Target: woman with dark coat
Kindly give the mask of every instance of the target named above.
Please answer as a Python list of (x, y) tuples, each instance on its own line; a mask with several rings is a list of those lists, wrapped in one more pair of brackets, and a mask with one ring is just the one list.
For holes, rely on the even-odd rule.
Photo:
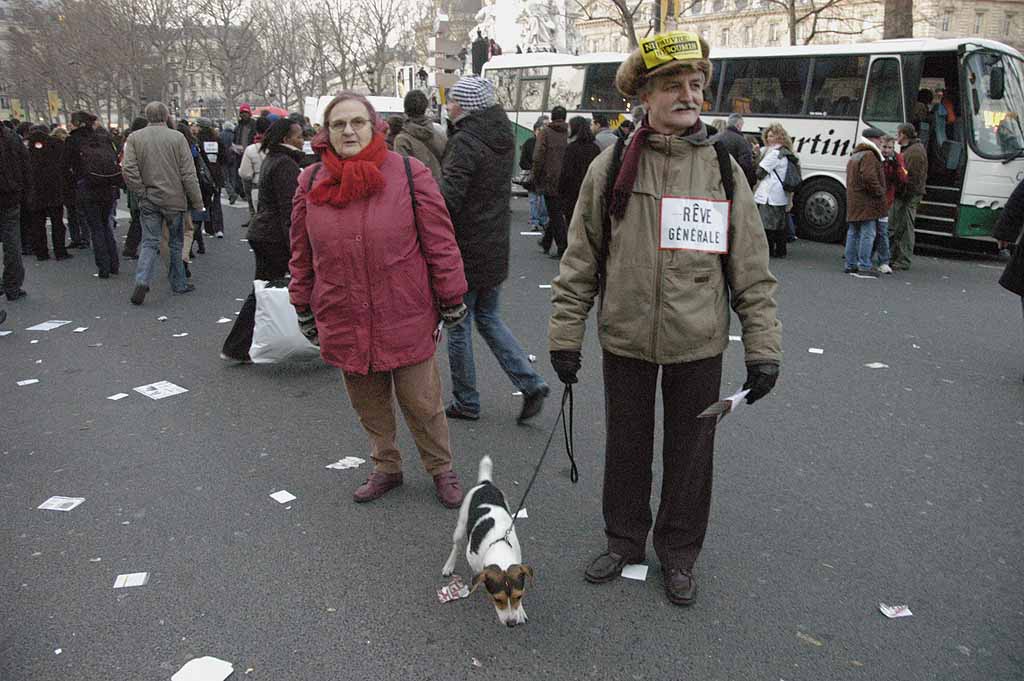
[(222, 166), (226, 157), (226, 151), (213, 127), (212, 121), (206, 117), (198, 119), (198, 147), (200, 155), (207, 166), (213, 179), (213, 187), (209, 193), (204, 192), (204, 203), (210, 219), (205, 223), (206, 234), (224, 238), (224, 227), (222, 207), (220, 201), (221, 190), (224, 184), (224, 172)]
[(993, 231), (993, 236), (999, 243), (1000, 248), (1005, 249), (1015, 244), (1014, 256), (1000, 280), (1000, 284), (1012, 292), (1021, 294), (1022, 312), (1024, 310), (1024, 274), (1019, 264), (1024, 255), (1020, 252), (1024, 247), (1024, 195), (1024, 181), (1021, 181), (1012, 193), (1001, 213), (998, 221)]
[(29, 227), (34, 252), (38, 260), (46, 260), (50, 258), (45, 226), (48, 217), (50, 221), (54, 255), (57, 260), (64, 260), (73, 257), (67, 250), (66, 239), (66, 230), (63, 220), (62, 190), (68, 170), (64, 155), (64, 143), (50, 135), (47, 126), (35, 126), (30, 132), (28, 138), (29, 166), (32, 182), (27, 204), (30, 210)]
[(569, 120), (569, 141), (564, 155), (558, 190), (565, 217), (565, 224), (570, 225), (583, 180), (590, 164), (600, 152), (588, 120), (577, 115)]
[[(303, 126), (291, 119), (277, 119), (262, 138), (260, 151), (265, 154), (257, 184), (260, 190), (257, 212), (249, 224), (247, 237), (255, 259), (255, 279), (270, 281), (283, 279), (288, 273), (288, 263), (291, 256), (290, 234), (292, 202), (300, 170), (299, 163), (303, 157)], [(251, 364), (249, 352), (253, 337), (256, 307), (255, 291), (251, 290), (222, 348), (221, 359)]]
[[(214, 185), (211, 172), (201, 154), (195, 138), (187, 121), (181, 119), (177, 126), (177, 130), (182, 133), (190, 147), (204, 201), (205, 213), (208, 219), (210, 214), (207, 200), (214, 190)], [(192, 240), (197, 246), (197, 251), (200, 255), (205, 253), (205, 245), (203, 237), (203, 220), (195, 220), (190, 212), (186, 212), (185, 219), (185, 247), (183, 251), (183, 256), (186, 262), (190, 262)]]

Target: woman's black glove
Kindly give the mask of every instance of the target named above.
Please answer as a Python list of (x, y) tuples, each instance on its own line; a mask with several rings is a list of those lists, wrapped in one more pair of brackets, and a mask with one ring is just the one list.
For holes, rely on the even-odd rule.
[(750, 391), (746, 398), (747, 404), (752, 404), (767, 395), (774, 388), (779, 372), (779, 365), (770, 363), (747, 364), (747, 379), (742, 388)]
[(312, 310), (308, 307), (301, 309), (296, 309), (300, 331), (307, 340), (315, 346), (319, 347), (318, 331)]
[(581, 367), (581, 352), (577, 350), (555, 350), (550, 352), (551, 360), (551, 364), (562, 383), (566, 385), (574, 384), (578, 382), (577, 373)]
[(442, 306), (440, 309), (440, 315), (445, 327), (449, 329), (459, 324), (467, 316), (467, 307), (463, 302), (457, 305), (451, 306)]

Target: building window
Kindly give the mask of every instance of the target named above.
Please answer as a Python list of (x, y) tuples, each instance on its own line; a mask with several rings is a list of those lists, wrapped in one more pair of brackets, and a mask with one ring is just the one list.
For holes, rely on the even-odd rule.
[(977, 13), (975, 17), (974, 34), (980, 36), (982, 33), (984, 22), (984, 13)]
[(729, 29), (724, 27), (721, 31), (721, 38), (720, 42), (723, 47), (728, 47), (729, 43)]
[(10, 110), (11, 106), (10, 105), (10, 97), (5, 95), (0, 95), (0, 109), (6, 110)]
[(703, 10), (703, 0), (694, 0), (692, 5), (691, 10), (692, 15), (700, 15)]
[(721, 12), (724, 8), (724, 0), (713, 0), (712, 7), (714, 12)]
[(941, 32), (949, 32), (951, 23), (952, 13), (948, 12), (943, 15), (941, 22)]
[(748, 4), (748, 0), (735, 0), (735, 6), (737, 11), (745, 10)]
[(1002, 35), (1008, 37), (1011, 33), (1013, 24), (1016, 18), (1016, 14), (1008, 13), (1005, 16), (1005, 21), (1003, 29)]
[(769, 43), (777, 43), (779, 39), (779, 25), (775, 23), (769, 25)]
[(752, 27), (747, 25), (744, 29), (744, 47), (749, 47), (753, 46)]

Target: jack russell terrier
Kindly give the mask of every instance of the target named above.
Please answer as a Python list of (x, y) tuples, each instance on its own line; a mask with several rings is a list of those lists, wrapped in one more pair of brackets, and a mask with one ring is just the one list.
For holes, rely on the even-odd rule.
[(467, 541), (466, 554), (467, 562), (475, 574), (472, 581), (471, 594), (483, 583), (492, 601), (500, 622), (510, 627), (528, 622), (522, 603), (527, 576), (532, 584), (534, 573), (532, 568), (521, 563), (521, 550), (504, 495), (491, 481), (493, 466), (491, 458), (485, 455), (480, 461), (477, 485), (466, 494), (460, 509), (451, 552), (442, 570), (442, 574), (447, 577), (454, 572), (460, 542)]

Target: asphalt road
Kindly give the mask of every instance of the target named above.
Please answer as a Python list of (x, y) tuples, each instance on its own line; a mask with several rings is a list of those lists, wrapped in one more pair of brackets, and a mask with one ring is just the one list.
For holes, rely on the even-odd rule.
[[(775, 261), (786, 353), (779, 385), (771, 397), (724, 420), (719, 428), (712, 522), (698, 568), (699, 603), (686, 610), (667, 603), (652, 548), (648, 580), (586, 585), (581, 570), (603, 546), (600, 494), (604, 424), (598, 347), (591, 323), (577, 393), (576, 442), (582, 480), (571, 485), (561, 446), (552, 451), (531, 494), (518, 534), (538, 580), (524, 600), (530, 623), (511, 631), (500, 625), (483, 595), (443, 605), (435, 598), (456, 515), (440, 506), (403, 427), (401, 443), (407, 459), (405, 486), (373, 504), (354, 505), (350, 495), (369, 471), (324, 468), (344, 456), (370, 457), (337, 371), (318, 363), (265, 366), (230, 366), (217, 358), (221, 343), (251, 279), (252, 258), (238, 226), (244, 211), (226, 207), (227, 234), (193, 264), (196, 293), (175, 297), (161, 278), (142, 307), (130, 306), (133, 262), (108, 281), (95, 280), (88, 251), (65, 263), (27, 261), (29, 297), (11, 304), (0, 345), (0, 590), (0, 680), (166, 680), (190, 658), (211, 655), (234, 663), (234, 679), (310, 680), (331, 679), (902, 679), (1020, 679), (1024, 674), (1024, 593), (1022, 589), (1024, 395), (1021, 303), (996, 285), (1001, 263), (991, 259), (919, 256), (911, 272), (869, 281), (841, 274), (840, 247), (798, 241), (785, 261)], [(554, 399), (532, 427), (515, 426), (513, 388), (479, 341), (476, 358), (485, 415), (478, 423), (451, 423), (457, 468), (468, 488), (482, 454), (494, 457), (496, 480), (514, 503), (524, 488), (556, 415)], [(504, 290), (505, 319), (554, 385), (545, 347), (549, 292), (539, 288), (557, 269), (525, 235), (526, 200), (514, 199), (512, 268)], [(722, 394), (737, 390), (744, 373), (739, 343), (729, 344)], [(131, 389), (165, 379), (189, 391), (155, 402)], [(86, 499), (70, 513), (36, 509), (53, 494)], [(914, 616), (890, 621), (879, 613), (878, 603), (908, 604)], [(118, 574), (149, 572), (145, 586), (112, 589)], [(24, 329), (51, 318), (73, 323), (44, 333)], [(284, 488), (298, 498), (282, 506), (267, 496)], [(446, 354), (438, 357), (448, 385)]]

